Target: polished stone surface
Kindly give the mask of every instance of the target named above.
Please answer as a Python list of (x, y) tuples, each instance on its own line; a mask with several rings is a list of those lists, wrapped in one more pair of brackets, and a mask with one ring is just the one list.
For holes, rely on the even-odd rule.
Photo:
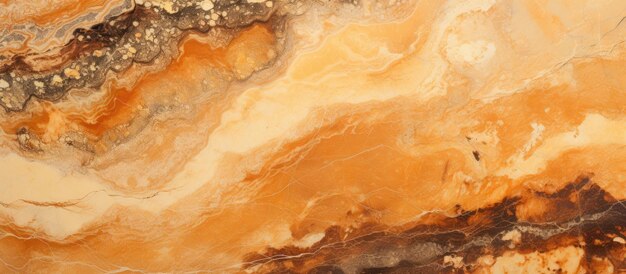
[(380, 0), (321, 1), (295, 0), (0, 0), (0, 273), (576, 273), (624, 273), (626, 269), (626, 31), (626, 1), (584, 0), (462, 0), (448, 1)]

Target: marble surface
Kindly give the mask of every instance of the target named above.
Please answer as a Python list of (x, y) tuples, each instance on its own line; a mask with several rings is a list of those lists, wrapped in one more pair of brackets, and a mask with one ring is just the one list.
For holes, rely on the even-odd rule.
[(301, 0), (0, 0), (0, 273), (626, 273), (626, 35), (626, 0), (456, 0), (452, 1), (386, 0), (313, 1)]

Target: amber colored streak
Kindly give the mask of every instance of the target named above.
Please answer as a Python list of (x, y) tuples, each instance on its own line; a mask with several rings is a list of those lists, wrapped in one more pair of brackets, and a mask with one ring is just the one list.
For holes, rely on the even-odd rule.
[(212, 48), (203, 42), (193, 39), (186, 40), (182, 46), (182, 55), (163, 71), (145, 76), (130, 90), (117, 87), (112, 88), (112, 95), (103, 111), (97, 117), (96, 121), (87, 121), (83, 119), (84, 115), (73, 116), (74, 122), (78, 123), (89, 133), (98, 136), (111, 129), (132, 119), (132, 114), (138, 105), (145, 101), (141, 98), (151, 93), (156, 94), (165, 91), (160, 87), (162, 83), (182, 81), (180, 79), (187, 79), (198, 71), (209, 66), (230, 70), (236, 65), (236, 60), (231, 60), (230, 55), (244, 47), (243, 52), (254, 50), (255, 48), (246, 48), (245, 44), (258, 42), (270, 44), (274, 41), (272, 34), (263, 26), (257, 25), (244, 32), (236, 38), (225, 48)]
[(50, 119), (48, 104), (44, 104), (44, 111), (33, 112), (32, 114), (20, 116), (10, 120), (5, 123), (0, 123), (0, 127), (4, 132), (11, 133), (15, 133), (22, 128), (27, 128), (31, 132), (40, 135), (44, 134), (46, 130), (46, 127)]
[(134, 108), (135, 107), (142, 102), (140, 93), (133, 90), (128, 90), (124, 88), (115, 88), (111, 90), (112, 97), (107, 102), (106, 107), (104, 107), (102, 111), (94, 122), (86, 121), (80, 116), (69, 117), (77, 119), (73, 122), (78, 122), (83, 128), (87, 132), (93, 135), (98, 136), (102, 135), (104, 132), (130, 119), (132, 115)]
[[(96, 136), (100, 136), (109, 130), (132, 119), (134, 110), (141, 104), (145, 102), (144, 97), (150, 93), (160, 93), (159, 83), (170, 81), (177, 81), (193, 74), (195, 69), (199, 69), (203, 65), (215, 62), (223, 58), (225, 49), (221, 48), (216, 49), (212, 49), (208, 46), (196, 40), (188, 40), (182, 47), (183, 53), (180, 57), (169, 65), (165, 70), (142, 77), (135, 86), (130, 89), (123, 87), (118, 87), (114, 84), (110, 92), (111, 96), (107, 100), (105, 106), (100, 108), (102, 112), (88, 115), (84, 114), (70, 116), (72, 121), (81, 125), (86, 132)], [(97, 117), (92, 120), (85, 119), (86, 116), (93, 117)]]
[[(172, 98), (176, 95), (181, 99), (182, 94), (188, 94), (187, 100), (191, 100), (191, 93), (201, 91), (177, 90), (165, 88), (172, 83), (178, 83), (183, 79), (191, 79), (200, 72), (209, 68), (219, 68), (225, 71), (224, 78), (230, 78), (229, 74), (234, 71), (251, 71), (268, 62), (269, 56), (259, 56), (258, 52), (266, 52), (271, 50), (275, 42), (273, 34), (265, 26), (255, 25), (244, 31), (226, 47), (212, 48), (207, 44), (195, 39), (188, 39), (182, 43), (182, 54), (162, 71), (145, 75), (130, 89), (119, 86), (114, 82), (106, 99), (90, 107), (83, 106), (75, 110), (63, 110), (57, 107), (52, 103), (42, 103), (43, 107), (39, 110), (28, 113), (17, 114), (12, 119), (8, 119), (0, 123), (0, 127), (6, 132), (15, 133), (21, 128), (27, 128), (31, 132), (41, 136), (47, 133), (50, 123), (50, 116), (53, 112), (57, 117), (62, 116), (66, 123), (53, 125), (55, 133), (53, 140), (68, 129), (80, 128), (93, 139), (98, 139), (108, 131), (121, 125), (125, 125), (133, 119), (138, 106), (154, 102), (161, 103), (165, 98)], [(249, 57), (256, 60), (249, 62), (241, 62), (241, 56)]]

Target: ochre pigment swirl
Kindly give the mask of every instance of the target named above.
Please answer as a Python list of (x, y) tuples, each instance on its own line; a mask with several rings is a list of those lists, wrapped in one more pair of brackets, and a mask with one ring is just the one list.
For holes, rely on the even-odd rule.
[(0, 273), (626, 273), (626, 1), (467, 0), (451, 1), (386, 0), (113, 0), (0, 0)]

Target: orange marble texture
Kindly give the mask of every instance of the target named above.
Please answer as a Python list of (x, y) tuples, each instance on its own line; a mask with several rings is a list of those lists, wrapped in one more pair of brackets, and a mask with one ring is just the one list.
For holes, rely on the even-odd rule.
[(0, 273), (626, 273), (626, 1), (592, 0), (324, 0), (0, 0)]

